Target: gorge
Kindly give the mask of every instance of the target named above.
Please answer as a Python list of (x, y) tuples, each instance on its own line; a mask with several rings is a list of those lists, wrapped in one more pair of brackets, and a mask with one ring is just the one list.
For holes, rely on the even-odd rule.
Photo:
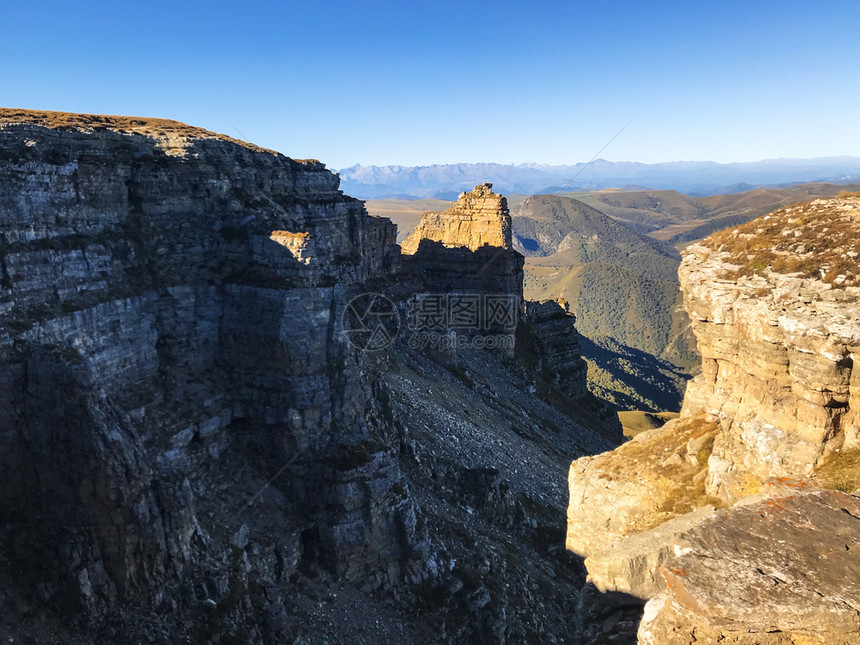
[[(576, 320), (563, 299), (525, 300), (523, 264), (506, 198), (480, 183), (441, 213), (426, 213), (400, 247), (395, 226), (340, 190), (338, 177), (316, 160), (297, 160), (221, 135), (168, 120), (0, 109), (0, 639), (39, 643), (701, 643), (860, 643), (860, 459), (858, 403), (860, 196), (849, 195), (788, 207), (686, 248), (680, 270), (683, 300), (701, 356), (701, 371), (687, 386), (681, 417), (625, 443), (615, 409), (589, 392)], [(600, 251), (620, 263), (626, 248), (674, 259), (665, 246), (619, 231), (625, 243)]]
[[(573, 320), (558, 303), (533, 304), (516, 328), (475, 322), (480, 329), (438, 330), (439, 337), (517, 336), (516, 348), (489, 352), (461, 342), (439, 347), (412, 346), (407, 323), (415, 294), (442, 298), (495, 297), (522, 308), (522, 259), (504, 233), (474, 251), (449, 238), (423, 241), (412, 257), (400, 253), (390, 221), (367, 216), (362, 203), (339, 192), (337, 178), (318, 162), (298, 160), (170, 120), (0, 110), (0, 382), (0, 454), (2, 485), (0, 536), (0, 636), (20, 642), (376, 643), (565, 641), (567, 606), (582, 586), (582, 569), (563, 548), (564, 473), (572, 457), (608, 450), (621, 440), (614, 412), (587, 393)], [(402, 329), (380, 352), (361, 351), (344, 334), (342, 313), (354, 297), (375, 291), (396, 304)], [(502, 223), (505, 200), (482, 185), (469, 200), (494, 200)]]

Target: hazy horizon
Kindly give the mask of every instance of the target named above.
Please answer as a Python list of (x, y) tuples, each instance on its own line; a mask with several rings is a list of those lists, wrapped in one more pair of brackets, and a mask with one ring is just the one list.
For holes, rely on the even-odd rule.
[(591, 161), (585, 160), (567, 163), (547, 163), (531, 161), (504, 163), (495, 161), (461, 161), (440, 163), (434, 162), (423, 164), (386, 163), (374, 164), (365, 164), (360, 162), (334, 169), (343, 170), (359, 166), (364, 168), (375, 167), (384, 168), (391, 167), (414, 168), (427, 168), (437, 166), (475, 165), (497, 165), (527, 167), (572, 167), (580, 165), (602, 162), (617, 164), (641, 164), (645, 165), (710, 163), (722, 165), (743, 164), (750, 164), (785, 161), (810, 161), (842, 158), (860, 160), (860, 154), (852, 155), (824, 155), (813, 157), (782, 157), (755, 159), (747, 161), (730, 161), (722, 162), (709, 159), (676, 159), (648, 162), (631, 159), (611, 159), (600, 157)]

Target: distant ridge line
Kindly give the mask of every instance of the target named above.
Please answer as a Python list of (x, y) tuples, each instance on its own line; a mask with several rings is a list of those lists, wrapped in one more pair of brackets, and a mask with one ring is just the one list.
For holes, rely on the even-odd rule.
[(339, 170), (343, 192), (362, 199), (403, 198), (434, 198), (452, 200), (461, 192), (483, 182), (492, 182), (496, 190), (504, 194), (518, 193), (535, 194), (569, 191), (588, 191), (625, 187), (643, 190), (673, 190), (695, 196), (721, 194), (813, 182), (848, 183), (860, 181), (860, 157), (836, 156), (808, 159), (776, 159), (753, 162), (720, 163), (709, 161), (682, 161), (648, 164), (637, 162), (613, 162), (598, 158), (590, 164), (558, 165), (480, 163), (456, 164), (437, 164), (426, 166), (367, 166), (357, 165)]

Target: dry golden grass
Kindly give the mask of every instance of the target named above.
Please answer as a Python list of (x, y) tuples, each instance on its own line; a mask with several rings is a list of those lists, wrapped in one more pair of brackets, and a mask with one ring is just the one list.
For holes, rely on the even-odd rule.
[(823, 486), (849, 493), (860, 489), (860, 448), (831, 453), (818, 467), (815, 472), (815, 477)]
[[(612, 461), (606, 463), (599, 476), (604, 479), (617, 480), (634, 480), (639, 485), (646, 485), (653, 489), (655, 506), (651, 512), (643, 514), (631, 527), (632, 532), (647, 530), (668, 520), (707, 505), (721, 507), (723, 502), (706, 494), (704, 472), (713, 448), (714, 440), (718, 427), (717, 423), (703, 416), (675, 420), (662, 432), (625, 443), (611, 453)], [(704, 438), (695, 455), (695, 465), (686, 460), (688, 441)], [(677, 454), (680, 458), (669, 458)]]
[(670, 412), (625, 411), (619, 411), (618, 415), (623, 427), (625, 437), (631, 438), (645, 431), (660, 427), (670, 420), (678, 418), (679, 414)]
[(744, 225), (712, 235), (703, 242), (708, 248), (729, 254), (723, 259), (739, 267), (725, 276), (730, 279), (757, 274), (765, 275), (767, 271), (783, 274), (797, 274), (802, 277), (819, 279), (832, 285), (860, 285), (860, 271), (857, 266), (860, 255), (860, 195), (851, 193), (832, 200), (823, 200), (786, 207)]

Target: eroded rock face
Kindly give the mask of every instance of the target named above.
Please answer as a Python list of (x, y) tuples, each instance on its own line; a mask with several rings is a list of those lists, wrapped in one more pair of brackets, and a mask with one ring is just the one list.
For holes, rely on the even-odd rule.
[[(133, 597), (144, 606), (163, 600), (164, 586), (185, 570), (206, 570), (211, 582), (173, 594), (174, 615), (209, 598), (216, 604), (228, 595), (253, 596), (249, 570), (268, 580), (276, 572), (288, 578), (302, 558), (323, 563), (343, 578), (379, 588), (401, 578), (401, 566), (427, 555), (410, 498), (401, 493), (397, 431), (385, 413), (385, 394), (364, 371), (338, 332), (335, 313), (353, 284), (392, 273), (399, 259), (392, 223), (368, 217), (360, 202), (340, 194), (337, 177), (316, 161), (298, 161), (173, 122), (4, 110), (0, 112), (0, 315), (0, 482), (4, 534), (14, 535), (5, 558), (34, 565), (3, 570), (6, 583), (37, 591), (42, 601), (87, 609), (96, 624), (115, 605)], [(261, 511), (277, 526), (251, 554), (236, 546), (244, 559), (242, 577), (215, 562), (232, 557), (225, 538)], [(289, 459), (293, 465), (277, 481), (286, 498), (265, 483)], [(261, 605), (231, 608), (234, 617), (263, 610)]]
[(534, 334), (539, 349), (540, 365), (536, 368), (547, 370), (559, 390), (571, 398), (581, 398), (587, 395), (587, 366), (581, 354), (578, 334), (574, 328), (575, 316), (570, 313), (567, 301), (545, 300), (541, 301), (527, 301), (525, 308), (525, 319)]
[(702, 417), (670, 422), (663, 427), (644, 432), (611, 452), (579, 459), (572, 463), (569, 474), (569, 491), (567, 549), (586, 557), (593, 556), (622, 538), (654, 527), (671, 518), (712, 502), (705, 493), (704, 487), (709, 451), (717, 427), (715, 423)]
[(500, 195), (492, 192), (492, 184), (486, 183), (475, 187), (470, 193), (462, 193), (452, 207), (440, 213), (429, 212), (424, 214), (415, 230), (402, 243), (403, 253), (415, 254), (422, 239), (443, 243), (446, 247), (464, 247), (474, 251), (485, 245), (508, 250), (512, 249), (512, 236), (511, 219), (506, 199)]
[[(750, 276), (731, 276), (737, 265), (726, 263), (733, 258), (730, 246), (720, 245), (721, 250), (699, 245), (687, 248), (679, 273), (687, 310), (702, 353), (702, 372), (688, 386), (682, 414), (708, 413), (720, 419), (721, 428), (709, 464), (708, 491), (729, 501), (758, 491), (763, 481), (776, 476), (807, 476), (821, 459), (836, 449), (852, 449), (860, 442), (860, 372), (854, 367), (860, 359), (860, 287), (825, 282), (821, 275), (785, 274), (764, 268)], [(839, 216), (843, 227), (830, 242), (836, 247), (853, 244), (860, 234), (860, 198), (815, 201), (809, 205), (769, 216), (773, 220), (761, 223), (780, 228), (796, 244), (795, 232), (804, 235), (804, 228), (793, 225), (806, 210), (815, 209), (815, 216), (836, 225)]]
[[(522, 315), (522, 256), (509, 248), (483, 244), (476, 251), (427, 239), (413, 256), (401, 257), (390, 221), (368, 217), (360, 202), (340, 194), (337, 178), (316, 161), (300, 161), (173, 121), (0, 110), (0, 541), (0, 638), (26, 642), (116, 642), (275, 643), (327, 638), (329, 643), (550, 642), (569, 631), (565, 610), (582, 585), (582, 571), (562, 548), (564, 491), (562, 474), (571, 455), (591, 454), (618, 444), (591, 397), (574, 398), (584, 387), (572, 318), (539, 305), (524, 324), (539, 341), (529, 358), (542, 369), (530, 374), (517, 357), (468, 346), (446, 353), (414, 348), (403, 330), (383, 351), (362, 351), (349, 343), (341, 315), (354, 294), (384, 292), (406, 319), (407, 299), (418, 293), (502, 297)], [(495, 196), (478, 190), (489, 214)], [(500, 324), (476, 330), (481, 334), (503, 333)]]
[[(826, 485), (855, 490), (860, 390), (855, 362), (860, 341), (860, 295), (854, 263), (860, 231), (860, 198), (850, 196), (787, 208), (686, 249), (680, 273), (684, 299), (703, 358), (702, 373), (688, 385), (681, 417), (606, 454), (578, 459), (571, 465), (567, 548), (586, 555), (591, 589), (608, 595), (623, 593), (631, 600), (648, 601), (639, 632), (640, 643), (860, 643), (854, 551), (858, 541), (857, 498), (838, 491), (815, 489)], [(583, 607), (583, 615), (599, 615), (599, 606)]]

